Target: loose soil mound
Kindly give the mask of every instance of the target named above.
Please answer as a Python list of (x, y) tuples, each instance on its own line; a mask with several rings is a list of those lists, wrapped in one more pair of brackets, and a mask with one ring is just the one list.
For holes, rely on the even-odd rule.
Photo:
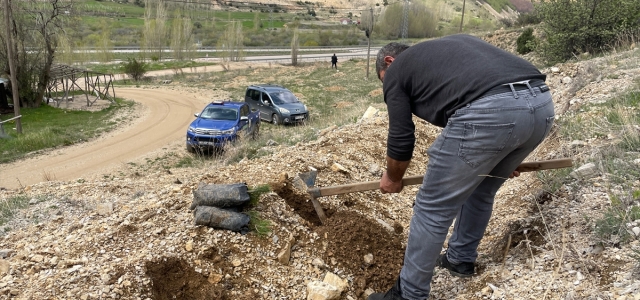
[[(334, 213), (330, 210), (325, 211), (328, 219), (327, 224), (322, 225), (316, 212), (310, 200), (310, 195), (296, 189), (290, 179), (286, 179), (270, 184), (272, 190), (278, 194), (300, 217), (308, 221), (315, 229), (319, 236), (325, 239), (327, 247), (324, 257), (325, 261), (345, 270), (354, 276), (354, 291), (359, 297), (367, 287), (379, 291), (388, 289), (396, 280), (403, 261), (404, 251), (399, 234), (403, 232), (401, 224), (394, 224), (394, 233), (390, 232), (380, 224), (353, 211), (342, 211)], [(370, 254), (374, 256), (372, 262), (366, 263), (364, 257)]]
[[(404, 250), (400, 237), (391, 233), (381, 225), (355, 212), (347, 211), (339, 211), (329, 218), (328, 225), (317, 227), (316, 231), (322, 238), (326, 239), (328, 245), (325, 255), (325, 261), (336, 262), (337, 266), (354, 275), (354, 288), (356, 295), (360, 296), (367, 287), (371, 288), (377, 291), (386, 291), (392, 286), (397, 278), (403, 262)], [(365, 263), (364, 257), (368, 254), (373, 254), (373, 261), (369, 264)]]
[[(296, 190), (289, 179), (285, 181), (270, 183), (271, 190), (278, 194), (299, 216), (312, 224), (317, 226), (322, 224), (314, 208), (309, 195)], [(324, 211), (328, 218), (331, 212)]]

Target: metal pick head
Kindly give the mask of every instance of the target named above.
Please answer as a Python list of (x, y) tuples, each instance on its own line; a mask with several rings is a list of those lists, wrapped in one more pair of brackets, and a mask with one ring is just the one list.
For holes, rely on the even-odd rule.
[(308, 187), (312, 187), (316, 184), (315, 183), (317, 176), (317, 169), (313, 168), (314, 167), (309, 167), (310, 171), (308, 172), (303, 173), (299, 174), (299, 176), (304, 182), (307, 186)]

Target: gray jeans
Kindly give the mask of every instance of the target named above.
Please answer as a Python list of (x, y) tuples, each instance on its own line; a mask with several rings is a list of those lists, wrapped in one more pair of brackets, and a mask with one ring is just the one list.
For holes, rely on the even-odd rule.
[(402, 297), (411, 300), (428, 298), (435, 264), (454, 218), (456, 222), (448, 244), (448, 258), (451, 263), (476, 262), (477, 248), (488, 224), (492, 213), (494, 198), (499, 188), (516, 168), (542, 141), (549, 134), (554, 118), (554, 110), (550, 92), (541, 92), (539, 88), (520, 90), (481, 98), (458, 110), (450, 118), (442, 133), (427, 150), (429, 158), (427, 169), (421, 188), (417, 194), (403, 266), (400, 274)]

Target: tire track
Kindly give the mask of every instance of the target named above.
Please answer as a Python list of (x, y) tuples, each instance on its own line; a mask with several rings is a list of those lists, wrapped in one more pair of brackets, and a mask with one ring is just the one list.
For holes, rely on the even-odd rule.
[(99, 137), (88, 142), (53, 150), (50, 153), (8, 164), (0, 165), (0, 187), (14, 189), (48, 180), (57, 180), (66, 181), (105, 173), (121, 164), (134, 160), (172, 143), (183, 139), (188, 125), (193, 119), (193, 113), (202, 108), (209, 101), (203, 96), (185, 92), (166, 89), (147, 89), (128, 88), (116, 90), (116, 95), (137, 102), (145, 108), (146, 112), (142, 117), (126, 127)]

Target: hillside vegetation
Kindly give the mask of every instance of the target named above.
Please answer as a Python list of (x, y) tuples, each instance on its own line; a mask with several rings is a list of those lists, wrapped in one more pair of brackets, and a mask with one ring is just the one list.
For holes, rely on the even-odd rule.
[[(166, 27), (170, 29), (175, 18), (189, 18), (193, 23), (193, 42), (205, 46), (215, 46), (226, 26), (231, 22), (240, 22), (246, 32), (247, 46), (276, 45), (286, 45), (287, 38), (269, 39), (268, 35), (283, 35), (278, 33), (269, 34), (269, 31), (276, 31), (294, 27), (312, 30), (317, 34), (318, 30), (341, 31), (348, 31), (350, 26), (340, 25), (344, 19), (356, 23), (367, 17), (371, 8), (377, 18), (388, 8), (397, 8), (402, 10), (403, 1), (383, 1), (385, 2), (367, 1), (276, 1), (266, 4), (257, 1), (237, 2), (216, 2), (194, 1), (187, 5), (166, 0)], [(109, 31), (114, 46), (139, 45), (140, 40), (136, 38), (142, 33), (145, 21), (145, 8), (162, 2), (126, 1), (113, 2), (109, 1), (78, 0), (74, 6), (73, 13), (82, 21), (77, 23), (74, 41), (82, 40), (81, 46), (95, 46), (103, 38), (104, 30)], [(431, 36), (446, 34), (455, 31), (459, 26), (462, 9), (462, 0), (414, 1), (411, 3), (426, 6), (439, 25), (432, 28), (441, 32), (433, 32)], [(481, 29), (486, 30), (498, 25), (497, 19), (501, 18), (473, 0), (466, 3), (466, 22), (468, 30)], [(506, 0), (492, 0), (487, 3), (499, 12), (503, 9), (516, 7)], [(365, 39), (364, 34), (360, 33), (360, 39), (349, 42), (349, 44), (363, 44)], [(324, 41), (314, 40), (319, 45), (328, 45)], [(421, 22), (411, 17), (410, 23)], [(304, 37), (301, 44), (309, 44)], [(515, 17), (506, 13), (503, 17)], [(520, 3), (525, 3), (529, 0), (520, 0)]]

